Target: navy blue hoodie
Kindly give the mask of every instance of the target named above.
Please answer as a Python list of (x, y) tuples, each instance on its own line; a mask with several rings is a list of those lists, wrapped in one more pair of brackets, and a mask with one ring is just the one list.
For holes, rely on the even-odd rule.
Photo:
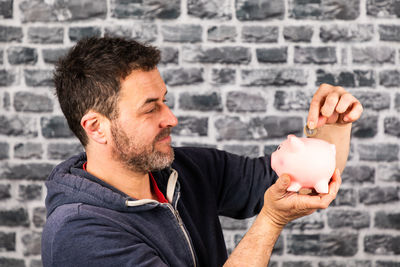
[(171, 167), (158, 172), (153, 173), (160, 191), (165, 195), (170, 203), (163, 203), (153, 200), (137, 200), (130, 197), (83, 170), (82, 166), (86, 160), (85, 152), (73, 157), (58, 165), (53, 171), (46, 182), (48, 191), (46, 200), (47, 220), (42, 236), (42, 259), (45, 267), (92, 266), (98, 267), (105, 266), (222, 266), (228, 257), (218, 216), (222, 215), (237, 218), (247, 218), (255, 215), (262, 209), (264, 192), (278, 178), (271, 169), (269, 156), (255, 159), (238, 156), (214, 149), (198, 148), (175, 148), (175, 159)]

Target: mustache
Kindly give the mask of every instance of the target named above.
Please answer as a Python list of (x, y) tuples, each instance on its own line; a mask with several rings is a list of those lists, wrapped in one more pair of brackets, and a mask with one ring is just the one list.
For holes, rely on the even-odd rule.
[(156, 142), (163, 139), (167, 137), (171, 134), (171, 128), (165, 128), (167, 129), (163, 129), (155, 138), (155, 140)]

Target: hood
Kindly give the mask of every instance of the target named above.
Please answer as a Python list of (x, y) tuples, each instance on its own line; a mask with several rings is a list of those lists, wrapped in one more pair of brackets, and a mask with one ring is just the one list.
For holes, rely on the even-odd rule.
[[(77, 203), (81, 203), (115, 210), (128, 212), (152, 209), (161, 204), (157, 201), (153, 200), (137, 200), (132, 198), (115, 188), (90, 174), (82, 169), (82, 165), (87, 161), (86, 153), (81, 153), (57, 165), (50, 174), (46, 182), (47, 192), (46, 201), (47, 217), (59, 206), (66, 204)], [(175, 194), (179, 189), (177, 182), (177, 175), (176, 171), (167, 169), (157, 173), (153, 173), (159, 187), (164, 194), (168, 191), (169, 202), (172, 202), (172, 198), (175, 198)], [(168, 179), (171, 175), (172, 179)]]

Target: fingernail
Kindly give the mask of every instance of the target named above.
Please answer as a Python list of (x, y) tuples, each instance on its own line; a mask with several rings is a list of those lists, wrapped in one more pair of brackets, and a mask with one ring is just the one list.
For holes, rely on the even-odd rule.
[(310, 129), (314, 129), (314, 122), (313, 121), (309, 121), (308, 124), (308, 128)]

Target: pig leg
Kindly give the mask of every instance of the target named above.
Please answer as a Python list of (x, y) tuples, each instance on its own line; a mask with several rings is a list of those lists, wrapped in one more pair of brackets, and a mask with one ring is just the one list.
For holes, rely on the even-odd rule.
[(297, 182), (292, 182), (290, 186), (288, 187), (287, 191), (298, 192), (301, 188), (302, 186)]
[(319, 182), (314, 186), (315, 190), (319, 193), (328, 193), (329, 189), (328, 184), (328, 182), (324, 180)]

